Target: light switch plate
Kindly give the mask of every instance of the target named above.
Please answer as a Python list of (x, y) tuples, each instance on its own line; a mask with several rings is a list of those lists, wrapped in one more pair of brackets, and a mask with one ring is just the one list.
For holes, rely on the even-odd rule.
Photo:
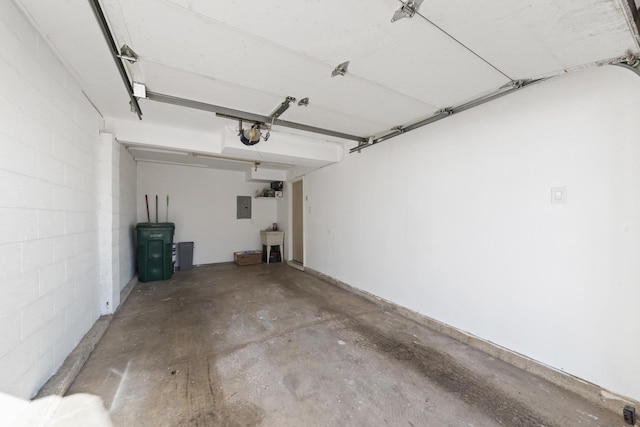
[(566, 204), (567, 202), (567, 188), (565, 187), (552, 187), (551, 190), (551, 204)]

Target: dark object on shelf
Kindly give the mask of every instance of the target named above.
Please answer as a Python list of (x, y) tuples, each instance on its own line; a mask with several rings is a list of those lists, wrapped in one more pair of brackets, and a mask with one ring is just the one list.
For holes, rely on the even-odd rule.
[(275, 182), (271, 182), (271, 189), (275, 191), (282, 191), (283, 187), (283, 181), (273, 181)]
[(167, 280), (171, 278), (173, 268), (172, 263), (172, 246), (175, 227), (174, 223), (140, 223), (136, 225), (137, 249), (138, 278), (140, 282), (147, 282), (163, 280)]
[(193, 265), (193, 260), (194, 242), (179, 242), (178, 245), (178, 263), (180, 271), (191, 270)]
[(262, 198), (271, 198), (275, 197), (275, 191), (271, 189), (267, 188), (265, 188), (258, 193), (257, 197)]
[(280, 245), (275, 245), (271, 246), (270, 254), (267, 254), (267, 246), (263, 245), (262, 257), (262, 261), (266, 263), (267, 261), (267, 256), (269, 256), (269, 263), (273, 263), (282, 262), (282, 258), (281, 254)]

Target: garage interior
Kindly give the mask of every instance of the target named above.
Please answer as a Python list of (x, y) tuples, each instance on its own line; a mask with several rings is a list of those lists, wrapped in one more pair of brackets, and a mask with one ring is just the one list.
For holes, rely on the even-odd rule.
[[(640, 149), (637, 136), (640, 101), (638, 7), (633, 0), (546, 1), (315, 1), (93, 0), (81, 1), (0, 0), (0, 195), (0, 393), (25, 400), (43, 396), (42, 388), (91, 336), (98, 345), (74, 384), (57, 394), (84, 392), (99, 395), (116, 424), (147, 423), (247, 425), (420, 425), (630, 425), (640, 398), (637, 328), (640, 293)], [(149, 221), (175, 223), (174, 242), (194, 242), (193, 270), (175, 272), (169, 281), (138, 282), (134, 226)], [(276, 224), (284, 234), (280, 263), (235, 267), (234, 253), (262, 249), (261, 232)], [(151, 382), (166, 391), (158, 406), (145, 406)], [(238, 218), (238, 197), (250, 197), (250, 217)], [(171, 410), (177, 390), (191, 406)], [(267, 197), (272, 182), (284, 182), (278, 197)], [(124, 372), (143, 382), (126, 384)]]

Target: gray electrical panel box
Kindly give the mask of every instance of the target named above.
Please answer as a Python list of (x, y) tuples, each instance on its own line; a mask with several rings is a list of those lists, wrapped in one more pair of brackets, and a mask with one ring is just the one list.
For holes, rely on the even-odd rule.
[(251, 196), (237, 196), (237, 219), (251, 219)]

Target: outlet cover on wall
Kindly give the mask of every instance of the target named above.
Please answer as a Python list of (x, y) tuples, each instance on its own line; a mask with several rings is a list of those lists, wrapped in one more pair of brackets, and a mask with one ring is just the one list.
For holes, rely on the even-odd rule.
[(567, 188), (565, 187), (552, 187), (551, 190), (551, 204), (566, 204), (567, 202)]

